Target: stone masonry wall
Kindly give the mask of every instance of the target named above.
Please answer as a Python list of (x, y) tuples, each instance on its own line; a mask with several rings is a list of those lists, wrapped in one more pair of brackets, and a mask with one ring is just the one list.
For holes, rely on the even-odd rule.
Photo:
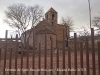
[[(37, 51), (39, 47), (39, 43), (41, 43), (41, 49), (44, 50), (45, 48), (45, 34), (36, 34), (36, 45)], [(47, 43), (46, 41), (47, 45), (47, 49), (51, 49), (51, 41), (50, 37), (54, 38), (53, 39), (53, 49), (57, 48), (56, 47), (56, 35), (51, 34), (47, 34)]]

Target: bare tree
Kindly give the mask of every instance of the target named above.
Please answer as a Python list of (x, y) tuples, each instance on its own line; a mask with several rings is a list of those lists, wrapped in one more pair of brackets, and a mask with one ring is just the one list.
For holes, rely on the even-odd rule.
[(30, 25), (31, 29), (33, 26), (37, 24), (38, 20), (39, 21), (43, 14), (43, 9), (38, 5), (30, 6), (26, 6), (23, 4), (14, 4), (8, 7), (8, 10), (5, 11), (6, 17), (4, 20), (9, 26), (15, 29), (17, 30), (15, 31), (18, 31), (20, 33), (24, 33)]
[(92, 21), (92, 25), (97, 28), (100, 29), (100, 17), (98, 16), (99, 17), (94, 17)]
[(69, 30), (72, 31), (73, 31), (73, 27), (74, 23), (73, 25), (74, 20), (70, 17), (69, 16), (65, 18), (63, 16), (61, 19), (61, 24), (64, 25), (69, 26)]
[[(11, 27), (15, 29), (19, 34), (21, 37), (20, 32), (22, 34), (23, 33), (24, 44), (26, 44), (26, 30), (29, 28), (27, 27), (31, 27), (31, 29), (38, 23), (43, 15), (43, 11), (42, 7), (41, 7), (38, 5), (31, 6), (27, 6), (23, 4), (14, 4), (8, 7), (8, 10), (5, 11), (6, 18), (4, 19), (4, 23), (5, 22)], [(29, 35), (28, 39), (29, 38), (31, 33), (30, 31)]]
[[(15, 5), (16, 4), (9, 6), (7, 11), (5, 11), (6, 17), (7, 18), (3, 20), (12, 28), (17, 29), (15, 30), (19, 32), (19, 35), (21, 31), (21, 33), (25, 32), (25, 31), (29, 24), (25, 23), (27, 22), (25, 21), (29, 19), (28, 15), (28, 11), (26, 6), (23, 4), (17, 4)], [(26, 12), (27, 12), (27, 13), (26, 14)]]
[(96, 29), (95, 30), (98, 35), (100, 35), (100, 16), (96, 16), (98, 17), (94, 17), (92, 20), (92, 24)]
[(82, 26), (80, 30), (79, 32), (78, 30), (80, 40), (83, 41), (87, 38), (85, 37), (89, 37), (90, 36), (90, 32), (89, 28), (87, 28), (83, 26)]
[(73, 22), (72, 18), (68, 16), (69, 17), (64, 18), (63, 16), (61, 19), (61, 24), (64, 25), (65, 25), (65, 30), (66, 34), (65, 32), (66, 41), (65, 39), (66, 43), (66, 47), (68, 47), (68, 45), (69, 33), (67, 32), (72, 31), (73, 31)]

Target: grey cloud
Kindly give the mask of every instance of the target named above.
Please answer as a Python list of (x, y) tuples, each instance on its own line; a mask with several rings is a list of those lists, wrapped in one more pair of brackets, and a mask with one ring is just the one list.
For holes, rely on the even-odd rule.
[[(44, 12), (48, 11), (49, 8), (52, 7), (57, 11), (59, 15), (59, 19), (62, 17), (70, 16), (73, 17), (73, 18), (75, 22), (75, 26), (79, 26), (79, 25), (77, 24), (81, 24), (80, 26), (84, 25), (85, 25), (89, 24), (89, 20), (88, 5), (88, 0), (0, 0), (0, 7), (2, 7), (0, 10), (0, 14), (4, 14), (3, 15), (5, 14), (3, 13), (7, 6), (8, 6), (14, 3), (23, 3), (27, 5), (33, 5), (38, 4), (44, 8)], [(98, 14), (98, 11), (100, 11), (99, 9), (100, 5), (100, 0), (91, 0), (92, 13), (92, 17), (93, 17)]]

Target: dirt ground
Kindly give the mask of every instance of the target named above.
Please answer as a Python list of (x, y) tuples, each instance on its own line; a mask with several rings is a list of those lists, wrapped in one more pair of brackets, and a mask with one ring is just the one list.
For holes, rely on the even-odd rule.
[[(27, 59), (27, 57), (25, 54), (23, 57), (23, 75), (27, 75), (26, 74), (27, 71), (25, 70), (30, 70), (29, 71), (30, 74), (28, 75), (31, 75), (33, 71), (32, 70), (32, 62), (33, 64), (32, 59), (32, 55), (30, 52), (29, 56), (30, 54), (29, 59), (29, 68), (27, 69), (26, 67), (27, 61), (26, 63)], [(52, 54), (54, 55), (53, 58), (53, 75), (57, 75), (57, 59), (56, 54)], [(17, 75), (20, 75), (21, 63), (21, 56), (22, 55), (18, 54), (17, 63), (17, 69), (18, 67), (17, 71)], [(59, 56), (59, 69), (60, 73), (59, 71), (60, 74), (58, 75), (63, 75), (61, 69), (62, 71), (63, 59), (62, 60), (63, 57), (61, 53)], [(92, 62), (92, 54), (90, 51), (89, 56), (89, 66), (90, 70), (89, 68), (90, 72), (90, 75), (94, 75), (93, 74), (92, 70), (93, 72)], [(4, 60), (3, 53), (2, 51), (2, 55), (0, 63), (0, 75), (4, 75), (3, 74)], [(6, 69), (5, 68), (6, 72), (6, 75), (10, 75), (8, 73), (10, 72), (6, 70), (10, 70), (9, 69), (9, 58), (10, 54), (8, 52), (6, 55), (7, 59), (6, 60)], [(50, 63), (51, 65), (50, 61), (50, 57), (48, 54), (47, 59), (47, 70), (46, 68), (47, 72), (46, 70), (47, 75), (50, 75), (50, 71), (51, 73), (50, 68), (51, 67)], [(38, 57), (39, 59), (38, 55), (35, 55), (35, 70), (34, 68), (35, 72), (35, 75), (38, 75), (38, 69), (39, 71), (38, 67), (38, 63), (39, 65), (38, 61)], [(87, 73), (86, 68), (86, 54), (84, 51), (83, 56), (83, 66), (84, 72), (83, 70), (84, 74), (85, 75), (86, 75), (86, 71)], [(41, 70), (41, 75), (44, 75), (44, 70), (43, 72), (44, 68), (44, 64), (45, 66), (44, 62), (45, 58), (44, 60), (44, 56), (42, 53), (41, 58), (41, 68), (42, 72)], [(65, 58), (65, 62), (66, 72), (65, 70), (66, 75), (68, 75), (68, 70), (67, 72), (68, 68), (68, 52), (66, 52)], [(15, 56), (14, 51), (12, 54), (13, 58), (12, 56), (11, 66), (11, 70), (14, 70), (15, 68), (15, 59), (14, 54)], [(96, 71), (96, 75), (100, 75), (98, 73), (98, 56), (96, 52), (95, 54), (95, 61)], [(71, 69), (74, 69), (74, 65), (75, 67), (74, 62), (74, 52), (71, 52)], [(77, 55), (77, 68), (81, 68), (80, 65), (80, 52), (78, 52)], [(14, 75), (15, 73), (15, 71), (11, 71), (11, 75)], [(73, 71), (71, 71), (71, 75), (74, 75), (75, 72)], [(78, 75), (81, 75), (80, 72), (81, 74), (81, 71), (77, 71), (78, 73)]]

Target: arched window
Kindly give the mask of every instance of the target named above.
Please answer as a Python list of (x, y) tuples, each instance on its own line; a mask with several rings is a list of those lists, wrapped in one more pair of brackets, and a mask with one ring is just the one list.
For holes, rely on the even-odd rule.
[(54, 20), (54, 14), (52, 14), (52, 20)]

